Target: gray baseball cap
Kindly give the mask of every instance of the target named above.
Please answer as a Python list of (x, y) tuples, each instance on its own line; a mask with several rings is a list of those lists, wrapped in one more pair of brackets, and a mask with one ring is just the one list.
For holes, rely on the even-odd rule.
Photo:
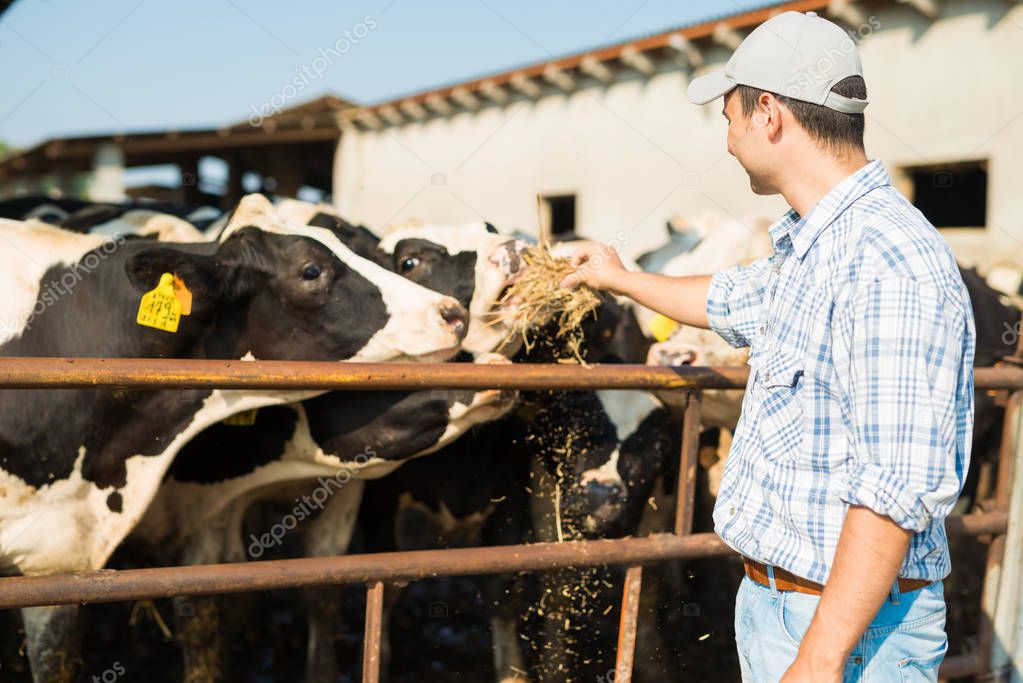
[(694, 79), (689, 83), (687, 95), (694, 104), (705, 104), (724, 95), (738, 85), (746, 85), (791, 98), (825, 106), (842, 113), (863, 113), (868, 100), (849, 98), (830, 91), (836, 83), (850, 76), (864, 76), (855, 41), (837, 25), (810, 12), (802, 13), (787, 11), (764, 22), (745, 38), (722, 69)]

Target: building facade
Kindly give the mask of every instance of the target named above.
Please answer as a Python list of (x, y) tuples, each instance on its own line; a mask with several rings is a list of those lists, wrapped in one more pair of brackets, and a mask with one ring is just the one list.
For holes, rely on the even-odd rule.
[(842, 24), (862, 55), (871, 103), (866, 112), (867, 155), (883, 160), (901, 189), (941, 228), (962, 261), (984, 267), (999, 261), (1023, 262), (1023, 128), (1023, 6), (999, 0), (920, 0), (892, 2), (801, 0), (700, 24), (375, 105), (345, 112), (334, 172), (334, 200), (345, 216), (375, 228), (414, 217), (438, 221), (488, 220), (503, 229), (573, 231), (590, 239), (617, 240), (632, 255), (663, 241), (665, 220), (676, 213), (690, 218), (708, 212), (724, 217), (778, 216), (786, 208), (782, 198), (754, 196), (742, 168), (725, 150), (726, 125), (719, 102), (697, 107), (684, 94), (691, 78), (722, 66), (738, 42), (758, 24), (781, 10), (815, 11)]

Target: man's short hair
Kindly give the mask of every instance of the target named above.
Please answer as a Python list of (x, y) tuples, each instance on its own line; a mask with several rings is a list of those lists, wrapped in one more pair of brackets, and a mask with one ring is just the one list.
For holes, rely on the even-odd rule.
[[(864, 115), (839, 112), (824, 106), (790, 98), (776, 93), (771, 93), (789, 109), (800, 126), (819, 142), (829, 149), (836, 150), (852, 147), (860, 150), (864, 150)], [(850, 76), (835, 84), (831, 90), (836, 93), (850, 98), (867, 99), (866, 86), (863, 78), (859, 76)], [(759, 96), (767, 91), (739, 84), (736, 89), (740, 98), (743, 114), (748, 117), (755, 113)]]

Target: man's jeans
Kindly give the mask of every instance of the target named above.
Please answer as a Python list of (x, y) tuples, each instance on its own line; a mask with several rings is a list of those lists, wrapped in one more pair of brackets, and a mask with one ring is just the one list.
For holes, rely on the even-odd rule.
[[(903, 595), (891, 594), (854, 649), (844, 671), (843, 683), (890, 683), (937, 681), (938, 669), (947, 648), (947, 638), (944, 630), (946, 611), (941, 581)], [(788, 591), (780, 592), (744, 578), (737, 593), (735, 620), (736, 637), (743, 683), (776, 683), (795, 659), (800, 641), (809, 625), (820, 597)]]

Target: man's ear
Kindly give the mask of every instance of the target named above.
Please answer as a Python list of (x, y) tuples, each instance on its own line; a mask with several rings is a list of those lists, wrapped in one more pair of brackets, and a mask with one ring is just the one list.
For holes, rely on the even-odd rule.
[(758, 98), (757, 103), (757, 107), (753, 115), (753, 123), (755, 127), (763, 128), (770, 139), (774, 140), (781, 130), (781, 105), (779, 101), (773, 94), (766, 92), (762, 92)]
[(221, 244), (213, 257), (217, 275), (224, 293), (228, 298), (237, 299), (250, 296), (263, 286), (272, 273), (270, 254), (273, 246), (267, 233), (255, 227), (244, 227), (236, 231)]
[(217, 281), (214, 262), (210, 257), (181, 251), (170, 247), (160, 246), (138, 252), (128, 259), (124, 266), (128, 279), (139, 293), (147, 292), (157, 286), (163, 273), (170, 273), (177, 276), (191, 292), (193, 300), (193, 309), (204, 304), (211, 304), (218, 294), (220, 287)]

